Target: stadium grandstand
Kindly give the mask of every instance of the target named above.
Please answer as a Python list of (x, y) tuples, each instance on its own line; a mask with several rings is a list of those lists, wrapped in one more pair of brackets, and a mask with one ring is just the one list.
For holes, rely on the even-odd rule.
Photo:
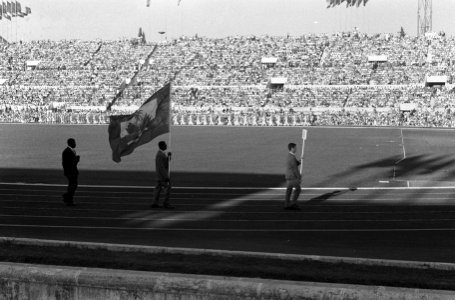
[[(355, 29), (334, 33), (275, 36), (265, 35), (218, 37), (183, 36), (158, 42), (147, 42), (141, 26), (137, 37), (112, 40), (17, 40), (17, 22), (0, 26), (0, 32), (11, 40), (14, 36), (10, 26), (16, 26), (16, 40), (9, 42), (1, 36), (0, 57), (0, 122), (12, 123), (107, 124), (110, 115), (132, 113), (155, 91), (172, 78), (172, 121), (174, 125), (265, 126), (316, 126), (333, 125), (356, 126), (396, 126), (453, 127), (455, 123), (453, 115), (455, 91), (455, 38), (442, 32), (431, 32), (431, 0), (419, 0), (418, 36), (407, 35), (403, 29), (396, 33), (370, 34)], [(2, 5), (0, 11), (4, 18), (17, 20), (31, 14), (31, 9), (26, 6), (24, 14), (19, 2), (12, 6)], [(369, 0), (326, 1), (329, 8), (345, 3), (349, 7), (364, 7)]]
[[(455, 121), (452, 112), (454, 108), (455, 38), (446, 36), (443, 32), (419, 37), (410, 37), (399, 33), (369, 35), (354, 31), (337, 34), (312, 34), (295, 37), (289, 36), (283, 37), (257, 36), (219, 38), (185, 37), (157, 44), (139, 42), (129, 39), (113, 41), (80, 41), (76, 40), (24, 42), (3, 44), (1, 51), (0, 79), (3, 96), (0, 103), (1, 122), (23, 122), (85, 124), (105, 124), (108, 115), (134, 111), (151, 94), (177, 73), (173, 82), (173, 123), (181, 125), (282, 126), (323, 125), (452, 127)], [(110, 111), (105, 109), (115, 99), (115, 103)]]

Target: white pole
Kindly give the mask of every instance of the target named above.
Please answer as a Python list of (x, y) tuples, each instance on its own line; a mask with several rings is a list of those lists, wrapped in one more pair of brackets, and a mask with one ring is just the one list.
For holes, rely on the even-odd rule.
[(304, 153), (305, 143), (307, 136), (307, 131), (308, 130), (304, 129), (302, 131), (302, 148), (301, 157), (300, 172), (302, 175), (303, 167), (303, 161)]
[[(169, 146), (169, 150), (171, 150), (171, 145), (172, 141), (171, 134), (172, 131), (171, 130), (172, 126), (171, 121), (172, 123), (171, 116), (171, 101), (172, 85), (172, 81), (170, 82), (169, 93), (169, 114), (168, 118), (169, 124), (169, 142), (168, 140)], [(168, 173), (170, 179), (171, 165), (171, 159), (169, 159), (169, 166)]]

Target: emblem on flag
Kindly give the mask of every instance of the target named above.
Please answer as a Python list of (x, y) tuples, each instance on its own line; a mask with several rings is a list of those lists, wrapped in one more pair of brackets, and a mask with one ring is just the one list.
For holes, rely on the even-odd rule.
[(138, 110), (131, 115), (126, 115), (110, 116), (110, 122), (108, 130), (109, 136), (109, 141), (112, 151), (112, 159), (116, 162), (121, 162), (121, 157), (131, 153), (138, 147), (149, 142), (158, 136), (169, 132), (170, 128), (170, 82), (156, 92), (148, 99), (144, 103)]

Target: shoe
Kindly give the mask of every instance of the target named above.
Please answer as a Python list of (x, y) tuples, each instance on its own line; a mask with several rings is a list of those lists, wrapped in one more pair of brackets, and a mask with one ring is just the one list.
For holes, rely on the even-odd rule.
[(154, 208), (161, 208), (163, 207), (158, 204), (153, 204), (149, 207)]
[(175, 209), (175, 207), (171, 205), (164, 205), (163, 208), (166, 209)]
[(76, 206), (76, 204), (72, 202), (66, 202), (66, 206)]
[(292, 210), (292, 207), (290, 206), (286, 206), (285, 205), (284, 210)]

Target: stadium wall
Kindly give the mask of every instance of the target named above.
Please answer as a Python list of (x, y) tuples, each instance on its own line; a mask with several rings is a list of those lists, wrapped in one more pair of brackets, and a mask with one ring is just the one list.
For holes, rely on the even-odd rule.
[(285, 300), (298, 299), (360, 299), (364, 300), (375, 299), (453, 299), (453, 292), (445, 291), (410, 289), (370, 286), (331, 284), (238, 278), (233, 278), (214, 276), (192, 275), (116, 270), (81, 268), (9, 263), (0, 263), (0, 299), (43, 300), (77, 300), (104, 299), (109, 300), (132, 299), (169, 300), (174, 299), (185, 300), (234, 299), (238, 300), (247, 299), (251, 300), (260, 299), (281, 299)]

